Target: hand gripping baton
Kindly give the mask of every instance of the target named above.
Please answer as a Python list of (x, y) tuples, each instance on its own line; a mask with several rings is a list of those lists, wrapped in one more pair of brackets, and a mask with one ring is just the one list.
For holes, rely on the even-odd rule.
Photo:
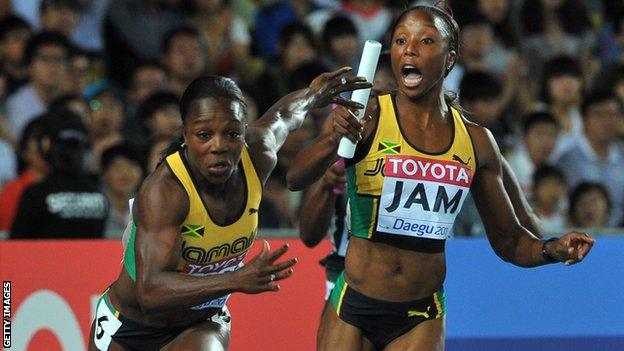
[[(359, 65), (357, 76), (365, 77), (368, 82), (373, 83), (377, 65), (381, 50), (382, 45), (378, 42), (373, 40), (367, 40), (365, 44)], [(363, 118), (366, 110), (367, 103), (369, 99), (371, 88), (352, 91), (351, 100), (364, 105), (364, 108), (356, 111), (355, 116), (359, 119)], [(355, 151), (357, 145), (347, 138), (342, 137), (339, 146), (337, 154), (344, 158), (353, 158)]]

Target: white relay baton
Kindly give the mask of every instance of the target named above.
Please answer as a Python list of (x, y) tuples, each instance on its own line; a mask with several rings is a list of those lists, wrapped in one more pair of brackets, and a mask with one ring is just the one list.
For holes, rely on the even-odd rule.
[[(373, 83), (377, 65), (382, 47), (379, 42), (372, 40), (367, 40), (365, 44), (359, 65), (357, 76), (365, 77), (368, 82)], [(363, 118), (366, 110), (367, 103), (369, 99), (371, 88), (352, 91), (351, 100), (362, 104), (364, 108), (357, 110), (355, 116), (359, 119)], [(342, 137), (339, 146), (337, 154), (344, 158), (353, 158), (357, 144), (347, 138)]]

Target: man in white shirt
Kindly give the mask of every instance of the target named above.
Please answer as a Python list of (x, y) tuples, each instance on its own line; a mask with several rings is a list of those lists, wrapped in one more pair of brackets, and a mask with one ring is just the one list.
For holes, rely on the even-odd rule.
[(577, 143), (557, 160), (557, 164), (564, 172), (568, 181), (568, 186), (572, 188), (583, 181), (590, 181), (602, 184), (607, 190), (614, 206), (608, 224), (612, 226), (617, 226), (622, 223), (624, 203), (624, 152), (616, 140), (621, 131), (620, 122), (623, 117), (623, 109), (621, 101), (610, 92), (600, 92), (591, 94), (585, 98), (582, 105), (583, 123), (585, 133), (583, 137), (578, 139)]
[(24, 54), (25, 65), (29, 68), (30, 82), (8, 97), (6, 104), (6, 116), (10, 131), (15, 138), (19, 138), (24, 127), (33, 119), (47, 110), (47, 105), (63, 93), (63, 83), (67, 76), (67, 67), (70, 48), (70, 44), (66, 37), (56, 32), (42, 32), (32, 37), (27, 43)]

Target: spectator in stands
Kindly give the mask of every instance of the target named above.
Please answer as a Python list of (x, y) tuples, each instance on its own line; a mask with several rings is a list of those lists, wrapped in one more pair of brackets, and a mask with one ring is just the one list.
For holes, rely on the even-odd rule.
[(591, 52), (596, 40), (587, 10), (581, 0), (560, 0), (554, 1), (532, 0), (525, 0), (522, 5), (520, 14), (521, 18), (522, 48), (523, 55), (529, 66), (530, 76), (538, 76), (547, 73), (547, 68), (542, 67), (545, 62), (559, 55), (571, 55), (588, 66), (592, 65)]
[(553, 158), (557, 158), (573, 146), (578, 138), (582, 136), (583, 132), (583, 125), (580, 107), (582, 102), (583, 88), (583, 74), (578, 62), (571, 57), (567, 56), (560, 56), (550, 60), (545, 64), (544, 74), (541, 81), (540, 101), (537, 105), (537, 111), (547, 111), (551, 113), (559, 123), (561, 133), (559, 137), (553, 154)]
[(89, 120), (87, 127), (91, 143), (89, 165), (91, 171), (99, 172), (100, 167), (100, 156), (104, 150), (116, 144), (122, 143), (125, 139), (122, 133), (122, 129), (125, 119), (123, 108), (123, 95), (120, 89), (114, 83), (104, 80), (95, 83), (88, 87), (85, 93), (89, 106)]
[(459, 98), (461, 105), (465, 110), (465, 115), (472, 121), (489, 129), (494, 136), (501, 150), (506, 150), (510, 143), (508, 139), (511, 132), (511, 128), (506, 120), (502, 119), (501, 85), (500, 81), (493, 75), (485, 71), (472, 71), (466, 73), (463, 77), (460, 85)]
[(169, 139), (155, 139), (157, 140), (152, 140), (147, 150), (145, 164), (145, 170), (147, 175), (154, 171), (162, 158), (163, 158), (164, 154), (171, 142)]
[(70, 39), (78, 23), (82, 7), (79, 0), (42, 0), (39, 9), (39, 23), (40, 21), (42, 31), (55, 31), (61, 33)]
[(523, 133), (521, 141), (514, 144), (512, 150), (505, 155), (518, 180), (525, 195), (529, 197), (533, 191), (533, 174), (536, 169), (547, 162), (553, 151), (556, 143), (559, 132), (559, 126), (557, 120), (550, 114), (546, 112), (536, 112), (526, 116), (524, 120)]
[(24, 189), (30, 185), (39, 181), (48, 174), (49, 166), (42, 153), (42, 146), (41, 142), (43, 133), (43, 127), (42, 116), (34, 119), (25, 127), (19, 142), (17, 154), (19, 167), (19, 176), (15, 179), (5, 184), (0, 193), (0, 226), (0, 232), (9, 232), (17, 210), (18, 202)]
[(303, 22), (306, 16), (312, 11), (317, 8), (312, 0), (278, 0), (276, 1), (268, 1), (264, 4), (260, 4), (255, 19), (255, 41), (259, 51), (260, 56), (267, 61), (272, 59), (279, 54), (279, 48), (281, 41), (281, 35), (284, 31), (284, 26), (290, 23), (297, 22)]
[(295, 69), (304, 63), (308, 63), (317, 59), (317, 52), (314, 42), (313, 36), (309, 28), (301, 22), (295, 22), (284, 26), (279, 36), (278, 56), (267, 64), (265, 70), (258, 80), (254, 89), (253, 95), (257, 102), (260, 114), (262, 114), (273, 104), (280, 98), (289, 92), (288, 85), (290, 76)]
[(522, 64), (515, 52), (498, 43), (495, 39), (493, 25), (479, 14), (473, 14), (461, 23), (462, 29), (460, 36), (461, 43), (459, 61), (445, 80), (445, 89), (457, 92), (464, 74), (469, 71), (482, 71), (492, 75), (499, 80), (501, 87), (500, 99), (501, 108), (507, 106), (516, 97), (521, 79)]
[(105, 222), (108, 212), (108, 204), (105, 196), (98, 189), (98, 185), (85, 173), (83, 159), (88, 142), (88, 136), (80, 117), (69, 111), (59, 111), (43, 117), (41, 149), (46, 160), (50, 166), (50, 173), (39, 182), (32, 185), (25, 189), (20, 198), (14, 221), (12, 225), (10, 237), (14, 239), (27, 239), (98, 238), (102, 237)]
[(534, 212), (540, 220), (542, 229), (546, 233), (561, 233), (566, 226), (566, 220), (567, 196), (565, 176), (558, 168), (545, 164), (538, 167), (533, 174), (533, 188), (532, 205)]
[(8, 78), (4, 71), (0, 67), (0, 190), (2, 187), (3, 183), (13, 180), (16, 175), (16, 160), (14, 148), (15, 143), (15, 139), (5, 118), (1, 106), (2, 108), (6, 95), (6, 83)]
[(342, 0), (342, 7), (345, 12), (350, 15), (356, 26), (362, 42), (363, 41), (371, 39), (380, 41), (388, 31), (392, 23), (392, 18), (391, 13), (382, 0)]
[(322, 61), (328, 70), (334, 70), (344, 66), (350, 66), (357, 72), (359, 62), (361, 54), (360, 43), (357, 30), (352, 21), (347, 16), (337, 15), (326, 22), (323, 32), (322, 38), (324, 53)]
[(91, 82), (91, 58), (86, 53), (76, 46), (72, 46), (72, 50), (70, 51), (68, 77), (64, 91), (71, 94), (82, 95), (87, 87)]
[(168, 139), (171, 143), (180, 137), (182, 125), (178, 105), (178, 97), (174, 94), (170, 92), (156, 92), (151, 95), (140, 105), (137, 113), (142, 125), (147, 133), (142, 133), (147, 136), (146, 144), (149, 140)]
[(104, 191), (110, 204), (110, 210), (106, 222), (104, 234), (104, 238), (115, 239), (121, 238), (128, 222), (129, 214), (129, 199), (133, 197), (138, 187), (143, 179), (143, 170), (142, 163), (136, 152), (130, 145), (124, 144), (118, 144), (107, 149), (102, 153), (101, 179), (104, 186)]
[(207, 66), (207, 61), (205, 57), (205, 48), (200, 39), (200, 34), (195, 28), (188, 26), (183, 26), (174, 28), (165, 34), (162, 44), (162, 62), (168, 73), (170, 80), (169, 84), (171, 88), (176, 94), (181, 95), (191, 81), (205, 73)]
[(6, 116), (13, 135), (18, 138), (26, 124), (36, 116), (46, 111), (49, 104), (57, 97), (63, 94), (64, 81), (68, 78), (67, 72), (70, 44), (66, 37), (56, 32), (42, 32), (32, 37), (28, 42), (24, 52), (24, 64), (29, 69), (30, 81), (8, 98), (6, 102)]
[[(519, 39), (519, 34), (512, 20), (511, 7), (511, 0), (475, 0), (476, 4), (475, 8), (481, 16), (491, 24), (493, 31), (495, 44), (498, 45), (504, 46), (506, 49), (516, 51), (518, 47)], [(466, 1), (469, 3), (472, 1)]]
[(0, 21), (0, 65), (7, 75), (6, 95), (10, 95), (23, 85), (28, 80), (28, 71), (24, 64), (24, 60), (23, 56), (25, 47), (32, 33), (29, 24), (20, 17), (10, 15)]
[[(169, 79), (164, 67), (157, 63), (153, 62), (145, 62), (137, 65), (134, 69), (132, 73), (129, 86), (126, 90), (126, 103), (125, 107), (126, 123), (124, 127), (124, 132), (129, 138), (131, 142), (135, 136), (143, 134), (143, 129), (141, 122), (136, 114), (138, 107), (148, 96), (157, 91), (169, 90)], [(142, 141), (139, 141), (136, 146), (141, 145)]]
[(563, 170), (570, 187), (574, 187), (582, 182), (589, 181), (600, 184), (605, 187), (613, 204), (610, 218), (608, 222), (609, 226), (617, 226), (621, 220), (624, 198), (624, 152), (617, 142), (617, 138), (621, 133), (621, 120), (623, 116), (622, 102), (611, 93), (594, 92), (586, 97), (583, 102), (582, 107), (584, 134), (573, 147), (561, 156), (557, 161), (557, 165)]
[(234, 13), (230, 7), (229, 1), (221, 0), (208, 1), (196, 0), (190, 0), (189, 17), (191, 22), (199, 32), (204, 42), (209, 65), (208, 72), (215, 75), (229, 76), (236, 79), (240, 82), (247, 85), (253, 83), (262, 70), (262, 62), (258, 60), (253, 60), (251, 56), (251, 37), (249, 29), (243, 19)]
[(129, 79), (134, 68), (139, 62), (158, 61), (161, 57), (162, 43), (165, 33), (184, 24), (184, 17), (174, 1), (150, 0), (135, 1), (121, 0), (110, 0), (110, 5), (104, 23), (104, 40), (107, 69), (107, 77), (125, 86), (129, 86)]
[(612, 204), (607, 189), (602, 185), (598, 183), (588, 182), (582, 182), (571, 191), (569, 200), (568, 221), (568, 225), (572, 227), (588, 228), (601, 227), (605, 227), (609, 226), (609, 219), (612, 208)]

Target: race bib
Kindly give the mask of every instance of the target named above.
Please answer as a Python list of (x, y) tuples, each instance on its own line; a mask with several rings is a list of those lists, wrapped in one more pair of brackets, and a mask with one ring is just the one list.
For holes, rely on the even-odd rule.
[[(242, 260), (244, 259), (245, 255), (241, 255), (229, 258), (219, 261), (206, 264), (187, 263), (184, 268), (183, 272), (193, 276), (202, 276), (222, 274), (222, 273), (235, 271), (243, 266)], [(224, 306), (229, 298), (230, 294), (214, 299), (193, 307), (190, 309), (197, 310), (201, 310), (211, 308), (220, 308)]]
[(376, 231), (385, 233), (442, 240), (446, 239), (449, 235), (455, 219), (468, 193), (472, 180), (473, 174), (468, 166), (457, 162), (445, 161), (405, 155), (389, 155), (386, 159), (384, 170), (384, 179), (379, 206)]
[(98, 303), (96, 311), (95, 320), (94, 342), (98, 350), (107, 351), (112, 340), (112, 337), (122, 325), (121, 321), (113, 314), (103, 300), (106, 297), (102, 297)]

